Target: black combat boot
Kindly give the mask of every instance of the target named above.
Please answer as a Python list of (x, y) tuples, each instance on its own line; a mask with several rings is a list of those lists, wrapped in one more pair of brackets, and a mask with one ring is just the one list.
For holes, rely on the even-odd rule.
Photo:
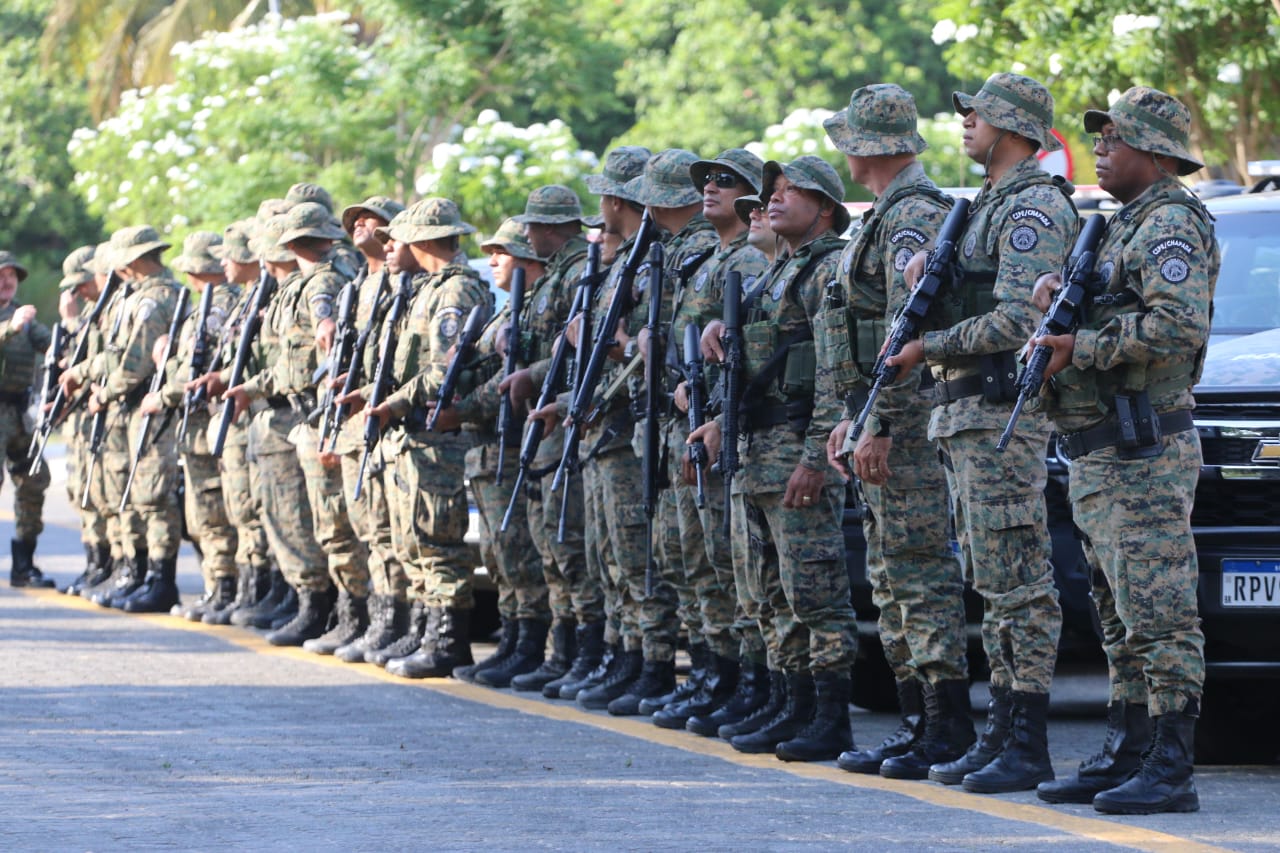
[(368, 654), (389, 646), (405, 635), (409, 628), (410, 606), (407, 601), (398, 599), (393, 595), (376, 595), (370, 597), (369, 612), (369, 624), (364, 634), (334, 651), (334, 657), (349, 663), (366, 662)]
[[(547, 621), (524, 619), (518, 621), (517, 641), (514, 653), (498, 665), (480, 670), (475, 673), (475, 683), (498, 688), (510, 686), (518, 690), (540, 690), (543, 685), (557, 676), (550, 672), (561, 673), (566, 672), (572, 658), (564, 656), (557, 657), (564, 667), (547, 667), (547, 663), (558, 659), (555, 655), (548, 661), (546, 654), (547, 636), (552, 627)], [(577, 622), (571, 621), (556, 623), (556, 645), (572, 644), (572, 635)], [(522, 685), (517, 687), (517, 678)]]
[(1008, 793), (1033, 789), (1043, 782), (1052, 780), (1054, 775), (1047, 744), (1047, 718), (1049, 703), (1049, 694), (1011, 691), (1013, 710), (1010, 733), (1003, 751), (986, 767), (968, 774), (963, 778), (962, 787), (972, 793)]
[[(577, 653), (577, 623), (575, 618), (561, 618), (551, 626), (552, 654), (548, 657), (545, 652), (545, 625), (543, 645), (534, 656), (521, 660), (519, 653), (503, 666), (514, 667), (508, 684), (516, 691), (540, 691), (548, 684), (565, 676), (571, 669)], [(494, 672), (489, 677), (503, 677)], [(530, 667), (530, 663), (535, 661), (538, 665)]]
[(125, 557), (118, 566), (117, 570), (109, 581), (94, 591), (91, 600), (102, 607), (120, 608), (125, 600), (141, 587), (148, 569), (148, 561), (144, 552), (139, 552), (132, 558)]
[(785, 673), (786, 698), (781, 710), (763, 726), (751, 732), (733, 737), (729, 742), (737, 751), (749, 753), (773, 753), (779, 743), (796, 737), (812, 719), (815, 707), (815, 688), (812, 674), (804, 673)]
[(211, 588), (191, 605), (180, 608), (180, 614), (184, 619), (194, 622), (203, 622), (206, 615), (216, 610), (225, 609), (233, 603), (236, 593), (237, 577), (222, 577), (214, 580)]
[(885, 738), (877, 747), (861, 750), (852, 750), (840, 755), (837, 760), (837, 766), (846, 771), (867, 774), (876, 774), (880, 772), (880, 767), (885, 759), (905, 754), (922, 734), (924, 722), (922, 681), (915, 678), (895, 681), (901, 717), (898, 727)]
[(268, 633), (265, 638), (271, 645), (300, 647), (307, 640), (321, 635), (325, 630), (330, 618), (336, 597), (333, 586), (322, 590), (315, 590), (303, 587), (296, 591), (297, 603), (297, 611), (294, 617), (286, 623)]
[(592, 710), (605, 710), (610, 702), (626, 693), (631, 685), (640, 675), (644, 661), (642, 651), (617, 651), (598, 684), (577, 691), (575, 700), (580, 707)]
[(708, 713), (692, 715), (686, 722), (686, 730), (705, 737), (716, 737), (721, 726), (736, 724), (745, 719), (765, 704), (769, 697), (769, 673), (765, 664), (750, 663), (740, 666), (735, 691), (729, 698)]
[(12, 539), (11, 544), (11, 560), (10, 583), (11, 587), (54, 588), (56, 583), (51, 579), (45, 578), (39, 568), (34, 565), (33, 560), (36, 543), (28, 540)]
[(928, 779), (947, 785), (959, 785), (967, 774), (983, 768), (998, 756), (1003, 749), (1010, 730), (1012, 705), (1010, 689), (991, 685), (986, 727), (974, 744), (957, 760), (930, 766)]
[(280, 571), (276, 569), (268, 569), (268, 585), (256, 603), (234, 609), (230, 617), (230, 624), (238, 626), (269, 627), (270, 621), (262, 622), (269, 614), (279, 607), (282, 602), (291, 592), (291, 588)]
[(923, 732), (905, 755), (886, 758), (880, 768), (880, 774), (887, 778), (917, 780), (927, 780), (931, 766), (956, 760), (963, 756), (976, 739), (973, 723), (970, 715), (969, 686), (966, 678), (924, 684), (925, 723)]
[[(579, 685), (583, 683), (601, 665), (605, 655), (604, 633), (606, 624), (602, 621), (578, 625), (575, 640), (577, 648), (577, 653), (569, 670), (562, 676), (542, 686), (542, 694), (547, 698), (574, 698)], [(561, 692), (566, 688), (570, 689), (572, 696), (566, 696)]]
[[(298, 596), (298, 591), (291, 585), (286, 592), (285, 597), (277, 607), (266, 616), (270, 623), (264, 627), (269, 631), (278, 630), (293, 620), (299, 611), (300, 603)], [(321, 627), (321, 632), (328, 630), (328, 620)], [(330, 608), (330, 616), (333, 609)]]
[(660, 661), (645, 660), (642, 665), (640, 677), (631, 683), (624, 694), (609, 702), (607, 708), (610, 714), (616, 716), (633, 716), (641, 714), (639, 705), (643, 699), (662, 695), (673, 690), (675, 686), (675, 671), (674, 660)]
[(517, 619), (502, 616), (499, 641), (495, 650), (490, 656), (476, 663), (458, 667), (452, 674), (455, 679), (468, 682), (474, 682), (475, 673), (482, 669), (499, 665), (514, 653), (519, 631)]
[(126, 569), (126, 557), (112, 557), (108, 551), (107, 560), (99, 563), (97, 573), (86, 580), (79, 590), (78, 595), (86, 600), (93, 601), (95, 595), (108, 593), (114, 586), (115, 582)]
[(1199, 810), (1198, 795), (1194, 781), (1194, 731), (1199, 712), (1199, 700), (1191, 697), (1182, 712), (1169, 713), (1153, 718), (1154, 736), (1137, 772), (1125, 782), (1112, 789), (1098, 793), (1092, 801), (1096, 811), (1108, 814), (1150, 814), (1172, 812), (1193, 812)]
[(179, 593), (176, 583), (176, 570), (177, 554), (149, 561), (147, 573), (142, 584), (133, 594), (114, 605), (127, 612), (140, 613), (168, 613), (175, 605), (179, 604)]
[(268, 569), (249, 566), (240, 566), (238, 570), (237, 589), (235, 599), (225, 608), (207, 610), (200, 620), (206, 624), (229, 625), (234, 614), (240, 609), (251, 607), (267, 595), (270, 589), (270, 574)]
[(707, 643), (700, 641), (689, 643), (690, 669), (688, 676), (671, 690), (661, 695), (642, 699), (639, 706), (639, 713), (647, 717), (673, 703), (684, 702), (700, 690), (707, 675), (707, 665), (712, 653)]
[(394, 640), (378, 648), (367, 650), (364, 655), (364, 662), (383, 667), (391, 660), (409, 656), (419, 649), (425, 636), (429, 614), (427, 608), (419, 601), (414, 601), (409, 606), (405, 630)]
[(303, 646), (304, 650), (323, 655), (331, 655), (340, 647), (361, 637), (369, 626), (368, 598), (352, 596), (346, 589), (340, 589), (335, 607), (336, 619), (330, 630), (318, 637), (304, 641)]
[(670, 703), (654, 713), (652, 718), (656, 726), (671, 729), (684, 729), (691, 718), (700, 714), (708, 714), (728, 701), (734, 694), (738, 683), (739, 665), (737, 659), (723, 657), (710, 652), (704, 670), (704, 674), (695, 692), (686, 699)]
[(781, 761), (832, 761), (843, 752), (853, 750), (854, 745), (848, 708), (852, 693), (852, 679), (847, 673), (823, 671), (812, 674), (815, 693), (815, 703), (812, 718), (795, 736), (776, 745), (775, 754)]
[(386, 665), (387, 672), (400, 677), (413, 679), (430, 678), (445, 678), (451, 675), (454, 668), (474, 662), (469, 645), (471, 609), (428, 607), (427, 625), (422, 643), (418, 651), (411, 655), (391, 660)]
[(1108, 723), (1102, 750), (1080, 764), (1076, 771), (1068, 778), (1042, 783), (1037, 787), (1037, 796), (1044, 801), (1057, 804), (1091, 804), (1096, 794), (1118, 787), (1132, 777), (1141, 767), (1143, 755), (1152, 742), (1152, 723), (1146, 705), (1126, 702), (1112, 702), (1108, 707)]
[(731, 741), (735, 737), (753, 732), (765, 726), (781, 712), (787, 700), (788, 690), (786, 675), (779, 671), (768, 670), (767, 691), (767, 700), (754, 711), (739, 721), (722, 725), (716, 733), (720, 738)]
[(99, 583), (109, 575), (111, 569), (110, 546), (103, 543), (97, 546), (85, 544), (86, 565), (85, 570), (66, 587), (61, 590), (64, 594), (80, 596), (82, 590), (89, 586)]

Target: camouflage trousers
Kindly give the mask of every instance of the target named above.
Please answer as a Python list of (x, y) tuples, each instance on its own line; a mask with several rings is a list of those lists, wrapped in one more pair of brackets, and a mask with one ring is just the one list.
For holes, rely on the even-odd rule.
[[(740, 653), (741, 633), (735, 630), (737, 601), (732, 556), (728, 540), (723, 531), (723, 489), (714, 488), (719, 484), (704, 483), (704, 506), (699, 509), (696, 487), (683, 482), (681, 466), (689, 431), (687, 420), (677, 418), (670, 421), (664, 437), (668, 448), (668, 475), (674, 494), (673, 512), (684, 571), (682, 584), (677, 586), (680, 619), (689, 629), (690, 635), (699, 634), (716, 655), (737, 659)], [(671, 532), (669, 518), (664, 526), (664, 554)]]
[(529, 531), (526, 501), (516, 500), (506, 532), (500, 530), (504, 515), (510, 503), (519, 462), (519, 447), (509, 447), (504, 462), (503, 483), (499, 486), (496, 479), (498, 445), (492, 441), (470, 448), (466, 456), (466, 474), (479, 514), (482, 559), (494, 578), (499, 590), (499, 613), (505, 619), (526, 619), (547, 622), (551, 621), (548, 587), (542, 575), (542, 563)]
[(1048, 693), (1053, 675), (1062, 620), (1050, 559), (1051, 551), (1043, 492), (1047, 479), (1045, 462), (1048, 434), (1046, 421), (1026, 418), (1003, 454), (993, 450), (1000, 431), (989, 429), (970, 429), (937, 438), (947, 472), (957, 537), (965, 566), (975, 589), (984, 598), (983, 644), (990, 663), (992, 685), (1030, 693)]
[(233, 424), (228, 434), (221, 457), (220, 472), (224, 505), (228, 520), (237, 532), (236, 566), (263, 569), (270, 565), (271, 559), (263, 517), (261, 470), (257, 461), (251, 461), (247, 452), (247, 428), (241, 424)]
[[(86, 439), (82, 464), (88, 490), (88, 504), (100, 520), (101, 528), (105, 530), (113, 561), (145, 549), (145, 536), (136, 513), (119, 510), (130, 461), (129, 439), (126, 426), (127, 412), (120, 403), (114, 403), (107, 410), (105, 422), (107, 427), (98, 459), (94, 461)], [(91, 433), (94, 416), (85, 411), (85, 436)]]
[(341, 465), (336, 457), (328, 457), (330, 464), (323, 463), (318, 451), (318, 429), (304, 422), (291, 432), (290, 439), (296, 446), (298, 459), (303, 471), (313, 516), (313, 528), (317, 541), (327, 557), (329, 578), (339, 587), (355, 598), (366, 598), (369, 593), (370, 580), (368, 562), (368, 550), (363, 542), (357, 537), (348, 514)]
[(85, 417), (82, 410), (71, 415), (62, 425), (62, 434), (67, 448), (66, 461), (66, 484), (68, 497), (72, 506), (78, 513), (81, 525), (81, 539), (84, 544), (96, 548), (103, 545), (109, 546), (106, 519), (97, 509), (91, 500), (82, 508), (82, 499), (87, 486), (85, 482), (90, 419)]
[(924, 420), (916, 434), (896, 425), (888, 459), (892, 477), (883, 487), (864, 483), (859, 486), (867, 507), (862, 525), (867, 547), (867, 572), (872, 585), (872, 601), (879, 609), (879, 633), (886, 659), (898, 681), (917, 679), (933, 682), (968, 678), (962, 571), (950, 545), (948, 520), (950, 516), (945, 469), (938, 463), (934, 445), (924, 437)]
[[(363, 447), (340, 455), (340, 486), (353, 531), (365, 547), (367, 554), (367, 573), (368, 583), (373, 594), (391, 596), (400, 602), (407, 599), (409, 580), (404, 568), (396, 554), (392, 539), (389, 507), (383, 477), (366, 472), (359, 499), (354, 499)], [(380, 445), (372, 449), (370, 465), (384, 466)]]
[(469, 549), (465, 542), (469, 513), (463, 474), (463, 462), (469, 439), (461, 435), (431, 437), (428, 442), (407, 436), (397, 427), (384, 440), (393, 442), (384, 452), (390, 457), (382, 474), (390, 516), (393, 548), (408, 577), (410, 597), (429, 607), (472, 609), (474, 605), (472, 572)]
[(1072, 461), (1070, 491), (1075, 521), (1086, 536), (1086, 557), (1095, 570), (1094, 597), (1102, 623), (1113, 701), (1146, 702), (1152, 717), (1181, 711), (1189, 698), (1200, 696), (1204, 678), (1204, 638), (1199, 625), (1197, 602), (1198, 566), (1195, 545), (1189, 521), (1202, 459), (1199, 438), (1194, 429), (1164, 437), (1164, 453), (1151, 459), (1120, 460), (1115, 447), (1099, 450)]
[(32, 435), (23, 422), (24, 407), (5, 403), (0, 405), (0, 444), (4, 449), (7, 464), (0, 468), (0, 483), (3, 483), (3, 467), (7, 467), (15, 488), (15, 539), (34, 542), (43, 530), (42, 514), (45, 496), (51, 480), (47, 465), (42, 465), (40, 471), (34, 476), (28, 476), (30, 464), (27, 458)]
[(271, 555), (288, 583), (296, 589), (326, 591), (332, 587), (327, 570), (327, 557), (317, 541), (305, 477), (296, 449), (284, 438), (291, 425), (286, 419), (275, 428), (269, 412), (256, 414), (250, 432), (249, 452), (251, 464), (256, 464), (259, 470), (263, 523)]
[[(148, 558), (154, 560), (176, 556), (181, 542), (182, 522), (180, 503), (177, 498), (178, 474), (176, 439), (177, 419), (158, 414), (151, 418), (144, 451), (138, 460), (126, 510), (122, 515), (132, 515), (138, 520), (134, 523), (143, 532)], [(137, 447), (147, 418), (135, 411), (127, 421), (127, 439), (131, 454)], [(130, 454), (124, 461), (126, 479), (133, 460)], [(126, 541), (126, 556), (136, 556), (129, 550), (132, 539)]]
[(220, 578), (237, 578), (236, 554), (238, 547), (237, 530), (229, 521), (224, 501), (218, 459), (214, 456), (187, 452), (183, 455), (185, 486), (184, 508), (188, 532), (202, 554), (200, 563), (206, 590), (212, 590)]

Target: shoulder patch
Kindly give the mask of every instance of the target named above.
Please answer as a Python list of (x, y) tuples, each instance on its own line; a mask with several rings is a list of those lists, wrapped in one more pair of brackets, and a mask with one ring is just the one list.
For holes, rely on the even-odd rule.
[(536, 306), (535, 313), (537, 314), (541, 314), (546, 312), (548, 308), (549, 298), (549, 293), (544, 292)]
[(1016, 223), (1028, 219), (1034, 220), (1044, 227), (1049, 228), (1053, 228), (1053, 220), (1045, 213), (1035, 208), (1025, 207), (1013, 211), (1010, 215), (1010, 220)]
[(965, 257), (970, 258), (972, 257), (976, 248), (977, 238), (976, 232), (971, 232), (965, 241), (963, 248), (963, 253)]
[(148, 298), (142, 298), (139, 302), (136, 315), (139, 322), (145, 322), (157, 308), (157, 303), (154, 299)]
[(1156, 243), (1151, 247), (1150, 252), (1153, 257), (1158, 257), (1164, 253), (1171, 250), (1180, 250), (1189, 255), (1194, 253), (1194, 247), (1186, 241), (1175, 238), (1169, 238)]
[(462, 312), (461, 308), (451, 307), (442, 309), (438, 313), (440, 323), (439, 327), (441, 335), (445, 338), (452, 339), (458, 335), (461, 323)]
[(1160, 271), (1163, 278), (1167, 281), (1175, 284), (1180, 283), (1188, 277), (1190, 267), (1186, 260), (1180, 257), (1170, 257), (1161, 264)]
[(899, 229), (890, 238), (890, 243), (895, 245), (906, 239), (910, 239), (921, 245), (928, 243), (928, 238), (923, 233), (916, 229), (907, 227)]
[(325, 320), (332, 316), (333, 311), (332, 298), (329, 294), (319, 294), (310, 298), (310, 303), (314, 317), (318, 320)]
[(901, 272), (905, 269), (914, 255), (911, 248), (903, 246), (895, 253), (893, 264), (895, 270)]
[(1038, 243), (1038, 234), (1033, 227), (1026, 225), (1020, 225), (1013, 230), (1010, 236), (1010, 241), (1013, 248), (1021, 252), (1027, 252), (1034, 248)]
[(709, 273), (707, 269), (703, 268), (698, 273), (695, 278), (693, 287), (694, 291), (699, 293), (704, 289), (709, 277)]
[(778, 281), (775, 284), (770, 293), (771, 298), (775, 301), (781, 300), (788, 284), (790, 280), (789, 277), (784, 275), (779, 277)]

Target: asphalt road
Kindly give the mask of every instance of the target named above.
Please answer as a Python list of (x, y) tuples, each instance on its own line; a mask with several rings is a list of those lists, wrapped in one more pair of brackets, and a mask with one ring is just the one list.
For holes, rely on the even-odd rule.
[[(368, 665), (350, 666), (298, 650), (272, 648), (251, 630), (194, 625), (170, 616), (132, 616), (52, 593), (0, 588), (0, 847), (20, 851), (192, 849), (313, 850), (885, 850), (1280, 849), (1280, 769), (1214, 766), (1197, 771), (1201, 813), (1109, 819), (1084, 806), (1048, 807), (1029, 794), (981, 797), (930, 783), (900, 782), (844, 773), (831, 764), (798, 765), (737, 753), (724, 743), (542, 699), (443, 680), (404, 682)], [(1100, 745), (1106, 676), (1095, 667), (1059, 672), (1049, 738), (1058, 772), (1065, 773)], [(60, 486), (54, 486), (37, 559), (48, 574), (66, 582), (81, 568), (78, 534)], [(855, 734), (862, 745), (876, 743), (897, 723), (891, 715), (854, 711)], [(183, 552), (179, 579), (185, 594), (198, 594), (200, 583), (193, 554)], [(12, 512), (0, 510), (0, 536), (11, 534)], [(975, 708), (985, 702), (985, 684), (973, 687)], [(7, 486), (0, 506), (12, 506)]]

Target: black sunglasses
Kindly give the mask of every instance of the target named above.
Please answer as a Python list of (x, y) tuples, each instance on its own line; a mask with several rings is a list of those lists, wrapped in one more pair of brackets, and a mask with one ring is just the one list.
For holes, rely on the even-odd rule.
[(716, 172), (708, 173), (704, 181), (703, 186), (709, 183), (714, 183), (717, 187), (727, 189), (732, 188), (744, 182), (739, 176), (731, 172), (722, 172)]

